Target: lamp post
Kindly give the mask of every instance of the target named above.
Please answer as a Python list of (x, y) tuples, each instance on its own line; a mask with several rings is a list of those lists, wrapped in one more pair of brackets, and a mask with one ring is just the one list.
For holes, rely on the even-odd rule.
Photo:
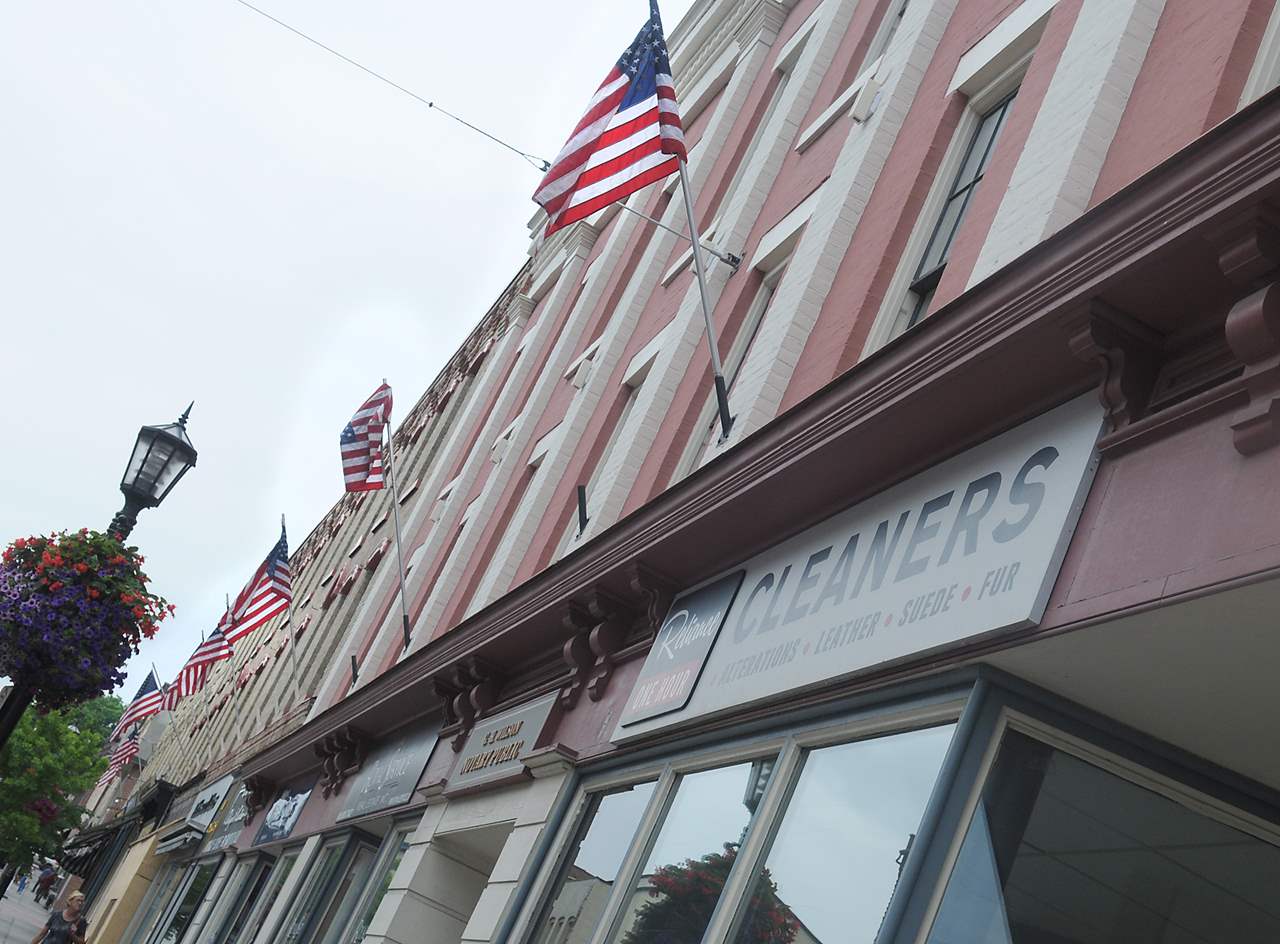
[(142, 426), (120, 484), (126, 503), (113, 519), (107, 531), (123, 542), (131, 532), (137, 521), (137, 515), (144, 509), (158, 506), (186, 472), (196, 464), (197, 453), (186, 433), (186, 423), (192, 407), (192, 402), (175, 423), (161, 426)]
[[(140, 430), (120, 485), (125, 501), (124, 507), (114, 516), (108, 531), (123, 543), (135, 526), (138, 513), (143, 509), (158, 506), (187, 471), (196, 464), (197, 453), (186, 433), (185, 427), (193, 402), (175, 423), (161, 426), (144, 426)], [(4, 746), (24, 712), (34, 698), (33, 686), (13, 678), (13, 684), (0, 701), (0, 747)]]

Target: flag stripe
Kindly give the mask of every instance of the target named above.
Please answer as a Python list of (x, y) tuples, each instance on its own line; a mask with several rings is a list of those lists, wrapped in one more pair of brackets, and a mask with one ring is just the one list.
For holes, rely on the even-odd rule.
[(677, 170), (687, 154), (676, 102), (676, 94), (656, 0), (651, 0), (649, 20), (613, 66), (536, 190), (533, 199), (545, 209), (548, 218), (543, 237), (588, 216), (612, 202), (620, 200)]

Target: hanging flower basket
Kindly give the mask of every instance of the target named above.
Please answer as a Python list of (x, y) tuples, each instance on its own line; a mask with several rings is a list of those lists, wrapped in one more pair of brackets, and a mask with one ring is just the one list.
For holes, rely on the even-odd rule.
[(121, 668), (143, 639), (153, 637), (161, 621), (173, 612), (173, 606), (147, 590), (148, 577), (140, 569), (144, 559), (134, 549), (103, 533), (83, 529), (78, 532), (16, 539), (0, 556), (0, 673), (31, 694), (46, 711), (84, 701), (113, 689), (125, 680)]

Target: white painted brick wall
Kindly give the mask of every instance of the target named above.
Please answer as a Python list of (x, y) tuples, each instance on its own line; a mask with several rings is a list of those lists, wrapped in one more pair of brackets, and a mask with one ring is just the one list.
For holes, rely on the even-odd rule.
[(1085, 0), (1046, 94), (968, 283), (974, 285), (1072, 221), (1085, 210), (1164, 6), (1164, 0)]
[[(673, 320), (668, 343), (660, 350), (610, 454), (601, 458), (603, 464), (588, 502), (590, 521), (581, 541), (616, 522), (641, 464), (648, 453), (699, 344), (705, 343), (697, 283), (691, 284)], [(744, 159), (748, 161), (737, 193), (727, 195), (716, 240), (723, 246), (743, 245), (816, 89), (818, 77), (830, 62), (856, 0), (832, 1), (825, 25), (816, 28), (772, 117), (770, 132), (760, 136), (764, 146)], [(593, 411), (614, 394), (612, 373), (671, 252), (675, 237), (659, 232), (640, 262), (597, 355), (601, 364), (565, 419), (566, 433), (555, 455), (550, 455), (544, 491), (547, 500), (566, 469), (576, 441), (583, 436)], [(763, 33), (749, 41), (700, 146), (713, 152), (725, 139), (746, 102), (752, 84), (763, 65), (775, 36)], [(712, 265), (707, 273), (709, 299), (714, 306), (730, 274), (726, 266)], [(705, 182), (710, 168), (695, 155), (691, 170), (691, 189), (696, 196)], [(668, 207), (667, 222), (683, 220), (684, 210), (678, 199)], [(547, 501), (531, 501), (528, 513), (540, 518)], [(511, 552), (522, 558), (526, 548), (512, 543)], [(521, 522), (529, 529), (538, 522)]]
[[(467, 401), (459, 412), (435, 461), (427, 471), (420, 486), (421, 498), (408, 506), (408, 515), (402, 515), (402, 532), (412, 535), (429, 516), (435, 498), (447, 483), (447, 477), (464, 449), (469, 434), (481, 421), (485, 405), (493, 387), (510, 367), (520, 340), (521, 331), (508, 331), (495, 345), (482, 365), (476, 380), (467, 391)], [(365, 631), (375, 609), (398, 582), (396, 567), (384, 565), (378, 568), (364, 589), (356, 614), (349, 624), (348, 635), (338, 653), (349, 653)], [(312, 717), (343, 692), (349, 672), (349, 660), (345, 657), (333, 659), (323, 681), (317, 688), (317, 697), (311, 709)], [(485, 432), (490, 431), (489, 443), (498, 434), (503, 420), (496, 409), (489, 414), (477, 443), (485, 442)], [(388, 624), (397, 628), (394, 634), (399, 641), (399, 606), (393, 606), (378, 633), (386, 637)], [(431, 541), (441, 534), (447, 534), (438, 523), (431, 527), (424, 541)], [(533, 362), (527, 349), (517, 364), (517, 373), (522, 364)], [(374, 673), (365, 671), (361, 677), (362, 682), (370, 680)], [(406, 554), (413, 553), (411, 546), (404, 549)]]
[(937, 0), (931, 3), (910, 4), (891, 47), (885, 52), (879, 107), (866, 122), (853, 125), (824, 187), (822, 196), (799, 241), (733, 389), (730, 403), (737, 420), (726, 443), (713, 445), (704, 456), (706, 462), (776, 417), (786, 388), (857, 225), (955, 5), (955, 0)]

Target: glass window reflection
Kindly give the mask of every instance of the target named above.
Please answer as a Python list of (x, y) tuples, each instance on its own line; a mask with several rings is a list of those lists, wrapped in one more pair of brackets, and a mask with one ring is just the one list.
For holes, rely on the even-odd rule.
[(1102, 769), (1024, 735), (1012, 731), (1006, 735), (952, 873), (928, 944), (1259, 944), (1280, 940), (1280, 905), (1274, 891), (1280, 884), (1280, 849)]
[(873, 943), (952, 736), (954, 724), (813, 750), (808, 755), (780, 827), (752, 889), (734, 939), (737, 944), (812, 944), (819, 942)]
[(619, 791), (596, 796), (581, 828), (572, 861), (564, 873), (533, 939), (534, 944), (579, 944), (588, 940), (598, 924), (608, 901), (621, 865), (654, 791), (655, 782), (645, 782)]
[(621, 923), (613, 939), (618, 944), (699, 944), (706, 929), (773, 768), (772, 758), (686, 775), (679, 782), (670, 809), (628, 901), (624, 903)]

